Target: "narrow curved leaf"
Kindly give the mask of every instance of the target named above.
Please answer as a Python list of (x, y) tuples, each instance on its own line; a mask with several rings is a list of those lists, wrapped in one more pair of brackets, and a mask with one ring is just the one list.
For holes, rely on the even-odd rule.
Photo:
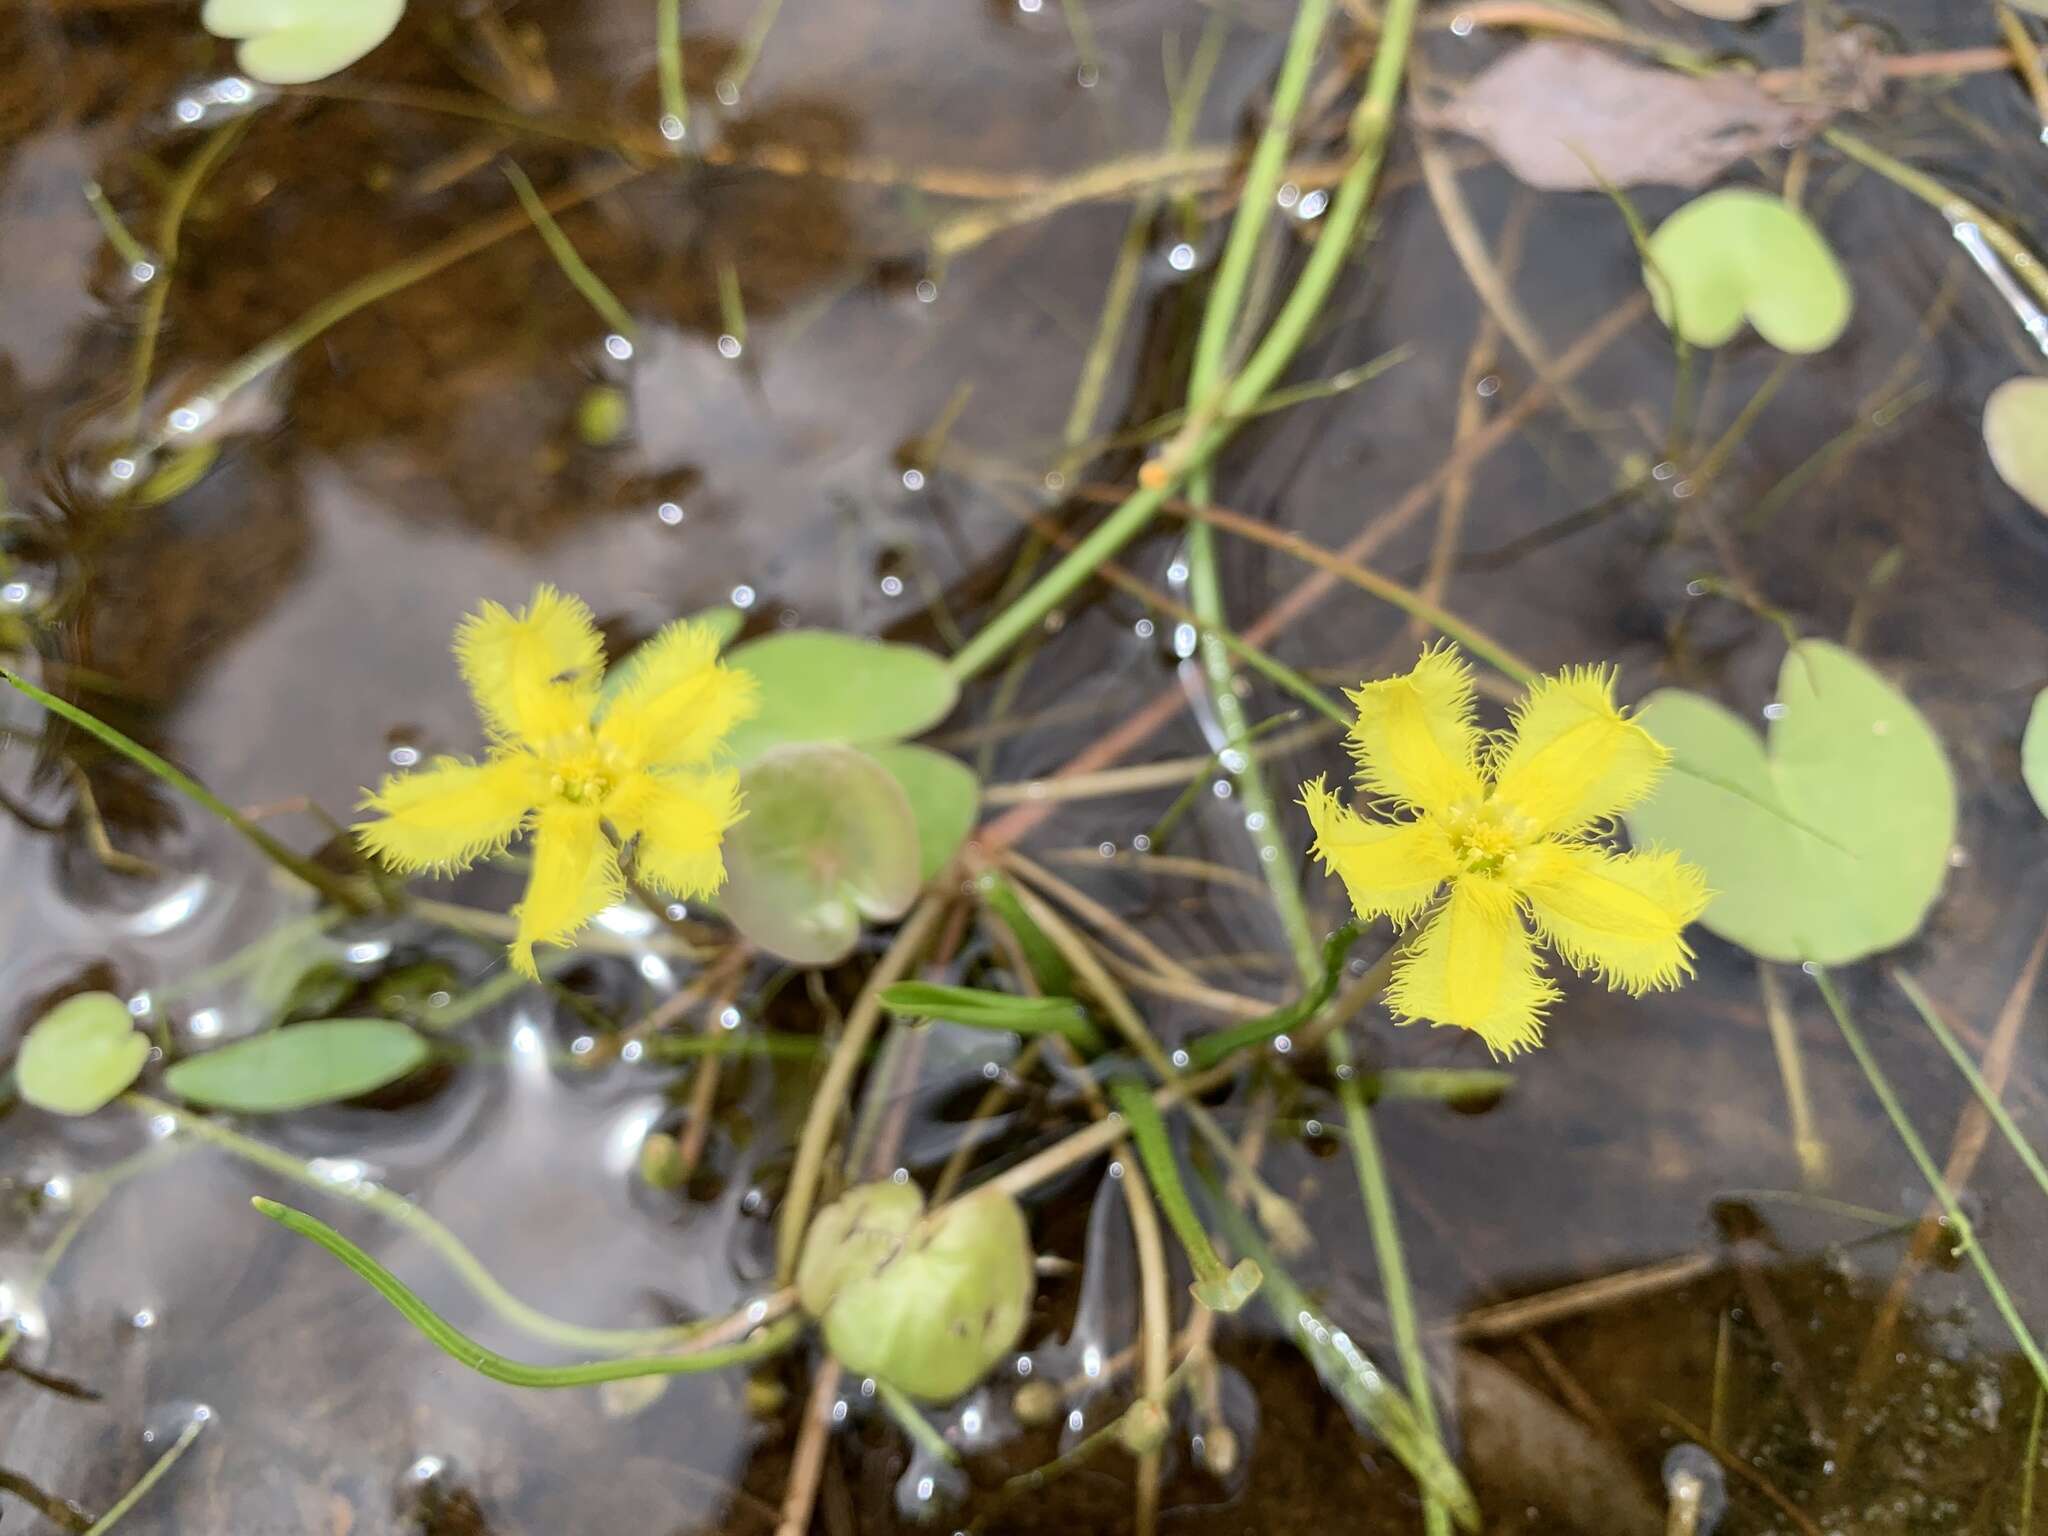
[(883, 1006), (895, 1015), (915, 1019), (941, 1019), (968, 1027), (1008, 1031), (1020, 1035), (1058, 1033), (1070, 1041), (1083, 1055), (1099, 1054), (1106, 1042), (1078, 1003), (1069, 998), (1023, 996), (969, 987), (920, 982), (900, 982), (885, 989), (880, 996)]
[(282, 1112), (355, 1098), (397, 1081), (423, 1065), (432, 1053), (429, 1044), (406, 1025), (386, 1019), (355, 1018), (325, 1020), (287, 1026), (240, 1040), (175, 1064), (164, 1075), (165, 1086), (184, 1100), (206, 1107), (250, 1113)]

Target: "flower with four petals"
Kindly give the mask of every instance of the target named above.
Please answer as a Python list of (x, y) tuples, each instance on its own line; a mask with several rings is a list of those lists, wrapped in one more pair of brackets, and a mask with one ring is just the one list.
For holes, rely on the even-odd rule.
[(1491, 739), (1475, 725), (1472, 671), (1453, 647), (1426, 649), (1410, 674), (1367, 684), (1348, 695), (1358, 710), (1350, 741), (1360, 788), (1387, 803), (1392, 819), (1370, 820), (1342, 806), (1320, 777), (1302, 788), (1316, 837), (1313, 852), (1341, 879), (1360, 918), (1386, 916), (1399, 926), (1424, 917), (1395, 966), (1386, 1001), (1402, 1022), (1424, 1019), (1474, 1030), (1500, 1056), (1540, 1044), (1544, 1011), (1560, 994), (1541, 968), (1534, 944), (1540, 936), (1570, 965), (1632, 994), (1677, 986), (1692, 970), (1683, 931), (1711, 897), (1701, 871), (1670, 851), (1616, 853), (1599, 841), (1617, 815), (1646, 796), (1667, 765), (1668, 751), (1614, 703), (1612, 668), (1572, 668), (1537, 681), (1512, 712), (1512, 729)]
[(444, 756), (423, 769), (389, 777), (361, 805), (378, 816), (354, 828), (363, 846), (394, 870), (449, 872), (504, 849), (521, 832), (532, 830), (532, 871), (518, 907), (511, 957), (515, 970), (535, 977), (534, 945), (563, 943), (626, 892), (620, 853), (630, 843), (636, 879), (672, 899), (691, 899), (716, 890), (725, 878), (721, 840), (741, 814), (737, 772), (715, 764), (727, 733), (755, 710), (753, 679), (719, 662), (719, 638), (706, 625), (672, 622), (638, 648), (605, 691), (603, 645), (590, 611), (580, 600), (543, 585), (517, 614), (488, 602), (458, 627), (453, 649), (492, 743), (481, 763)]

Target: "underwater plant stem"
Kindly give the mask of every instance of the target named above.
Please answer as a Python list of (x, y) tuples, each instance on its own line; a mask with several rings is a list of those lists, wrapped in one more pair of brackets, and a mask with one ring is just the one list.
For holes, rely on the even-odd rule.
[(562, 1366), (536, 1366), (505, 1357), (487, 1349), (443, 1319), (369, 1255), (332, 1228), (305, 1213), (260, 1196), (250, 1201), (257, 1211), (288, 1230), (321, 1246), (381, 1295), (427, 1339), (462, 1364), (487, 1377), (516, 1386), (539, 1388), (579, 1387), (635, 1377), (694, 1373), (767, 1358), (793, 1342), (804, 1326), (800, 1318), (788, 1316), (769, 1322), (741, 1340), (678, 1353), (603, 1359)]
[[(349, 284), (312, 306), (299, 318), (214, 374), (202, 389), (182, 403), (191, 408), (207, 407), (217, 413), (227, 401), (340, 321), (532, 226), (524, 209), (512, 208)], [(644, 173), (638, 166), (617, 165), (595, 172), (542, 199), (541, 207), (554, 214), (627, 184)], [(140, 446), (152, 449), (162, 446), (169, 430), (161, 425), (146, 435)]]
[(82, 193), (110, 245), (133, 274), (138, 268), (154, 267), (150, 254), (126, 226), (97, 181), (88, 180), (83, 184)]
[(1939, 180), (1888, 155), (1861, 138), (1834, 126), (1821, 131), (1826, 142), (1934, 208), (1954, 226), (1973, 225), (1984, 241), (2003, 259), (2015, 277), (2033, 291), (2037, 302), (2048, 305), (2048, 268), (2011, 232), (1974, 203), (1956, 193)]
[(60, 718), (82, 730), (227, 824), (270, 860), (323, 895), (354, 913), (367, 912), (372, 905), (359, 885), (292, 851), (182, 770), (84, 710), (52, 694), (12, 672), (0, 668), (0, 679)]
[(2048, 1387), (2037, 1386), (2036, 1400), (2032, 1410), (2023, 1466), (2020, 1518), (2018, 1528), (2022, 1536), (2032, 1536), (2035, 1487), (2042, 1437), (2044, 1403), (2048, 1405)]
[(1351, 120), (1350, 138), (1353, 160), (1324, 219), (1325, 226), (1278, 315), (1242, 369), (1219, 394), (1221, 420), (1201, 421), (1192, 417), (1155, 465), (1161, 471), (1156, 484), (1139, 488), (1050, 571), (991, 620), (948, 663), (957, 680), (977, 675), (1029, 632), (1123, 546), (1142, 532), (1179, 481), (1218, 451), (1234, 431), (1231, 421), (1272, 388), (1293, 358), (1345, 263), (1382, 163), (1406, 62), (1418, 0), (1391, 0), (1365, 93)]
[[(675, 126), (674, 138), (679, 141), (687, 134), (688, 106), (683, 66), (680, 19), (680, 0), (656, 0), (657, 66), (660, 98), (664, 117), (673, 119)], [(663, 124), (666, 137), (668, 124)]]
[(1316, 1015), (1335, 993), (1347, 955), (1361, 932), (1356, 922), (1344, 925), (1324, 943), (1316, 970), (1298, 999), (1262, 1016), (1225, 1029), (1197, 1037), (1186, 1049), (1194, 1067), (1207, 1067), (1243, 1049), (1263, 1044)]
[(2048, 68), (2044, 68), (2040, 47), (2029, 32), (2025, 23), (2007, 0), (1993, 0), (1999, 26), (2006, 40), (2015, 64), (2026, 83), (2037, 114), (2042, 120), (2044, 128), (2048, 128)]
[(172, 1468), (211, 1420), (210, 1411), (196, 1410), (179, 1435), (150, 1468), (97, 1520), (87, 1527), (84, 1536), (106, 1536), (153, 1488)]
[(2032, 1336), (2006, 1288), (1976, 1239), (1974, 1228), (1909, 1119), (1904, 1108), (1842, 1000), (1828, 970), (1816, 966), (1813, 975), (1841, 1033), (1895, 1131), (1943, 1211), (1956, 1247), (1971, 1261), (2020, 1352), (2044, 1389), (2048, 1389), (2048, 1359)]
[(1825, 1182), (1830, 1160), (1827, 1144), (1818, 1134), (1807, 1085), (1802, 1048), (1779, 975), (1769, 963), (1758, 961), (1758, 977), (1765, 1018), (1787, 1100), (1795, 1153), (1808, 1189), (1821, 1187)]
[(720, 80), (720, 94), (722, 100), (727, 90), (735, 100), (750, 78), (779, 15), (783, 0), (763, 0), (750, 23), (734, 62)]
[(158, 269), (146, 293), (130, 367), (126, 407), (127, 433), (132, 445), (141, 432), (143, 411), (176, 265), (184, 218), (201, 187), (252, 121), (244, 116), (231, 118), (214, 129), (180, 169), (165, 194), (156, 231)]
[(948, 896), (934, 891), (921, 899), (865, 981), (808, 1107), (777, 1229), (777, 1282), (789, 1283), (815, 1205), (832, 1132), (850, 1090), (853, 1077), (884, 1014), (881, 993), (908, 974), (943, 916)]
[(522, 207), (566, 277), (595, 312), (617, 333), (629, 340), (637, 339), (639, 328), (613, 292), (585, 262), (518, 164), (508, 158), (501, 167)]
[[(1341, 1028), (1331, 1034), (1327, 1050), (1337, 1078), (1337, 1091), (1349, 1134), (1355, 1174), (1360, 1187), (1396, 1349), (1421, 1431), (1442, 1448), (1441, 1430), (1419, 1328), (1395, 1209), (1372, 1117), (1352, 1061), (1348, 1038)], [(1424, 1524), (1431, 1536), (1439, 1536), (1450, 1529), (1450, 1513), (1425, 1485)]]
[(928, 1454), (947, 1464), (958, 1466), (960, 1462), (959, 1453), (932, 1424), (920, 1406), (906, 1394), (882, 1378), (874, 1377), (875, 1394), (885, 1410), (907, 1437)]
[[(1145, 1397), (1157, 1403), (1164, 1400), (1170, 1364), (1172, 1325), (1166, 1277), (1165, 1251), (1157, 1211), (1144, 1174), (1139, 1166), (1126, 1169), (1124, 1191), (1138, 1259), (1140, 1290), (1140, 1381)], [(1158, 1520), (1162, 1457), (1156, 1444), (1138, 1456), (1135, 1520), (1136, 1536), (1153, 1536)]]
[(2048, 1170), (1990, 1084), (1942, 1018), (1935, 1006), (1906, 968), (1898, 967), (1892, 973), (1894, 982), (1907, 997), (1975, 1093), (1977, 1099), (2044, 1195), (2048, 1195)]
[(827, 1356), (819, 1362), (806, 1403), (774, 1536), (807, 1536), (812, 1526), (812, 1515), (833, 1423), (832, 1411), (843, 1369), (837, 1360)]
[(344, 1182), (322, 1178), (291, 1154), (151, 1096), (131, 1091), (121, 1101), (145, 1116), (170, 1120), (178, 1136), (187, 1136), (300, 1185), (362, 1207), (400, 1226), (435, 1252), (479, 1299), (508, 1324), (536, 1339), (567, 1348), (622, 1354), (632, 1351), (676, 1348), (697, 1339), (705, 1330), (702, 1324), (640, 1329), (597, 1329), (563, 1322), (538, 1311), (507, 1291), (448, 1227), (403, 1196), (367, 1179)]

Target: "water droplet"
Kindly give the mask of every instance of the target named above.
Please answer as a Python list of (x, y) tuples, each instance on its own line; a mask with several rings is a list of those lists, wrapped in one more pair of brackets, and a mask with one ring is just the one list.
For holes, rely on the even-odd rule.
[(727, 1031), (737, 1030), (744, 1020), (740, 1011), (734, 1006), (728, 1005), (721, 1010), (718, 1019), (720, 1027)]
[(156, 277), (158, 269), (154, 263), (146, 260), (138, 260), (130, 266), (130, 279), (138, 285), (146, 285)]
[(224, 1022), (219, 1009), (205, 1008), (195, 1011), (189, 1018), (187, 1027), (191, 1035), (199, 1039), (214, 1039), (221, 1034)]
[(843, 1398), (834, 1402), (831, 1413), (833, 1423), (843, 1423), (847, 1419), (849, 1411), (849, 1405)]
[(409, 745), (399, 745), (390, 749), (387, 755), (389, 761), (394, 767), (409, 768), (419, 763), (421, 755), (417, 748)]
[(657, 507), (656, 514), (659, 521), (671, 527), (680, 525), (685, 519), (684, 509), (678, 504), (672, 501), (664, 501)]
[(1133, 627), (1135, 635), (1142, 640), (1151, 638), (1155, 632), (1155, 626), (1150, 618), (1141, 618), (1135, 622)]
[(1687, 595), (1696, 598), (1704, 596), (1709, 592), (1706, 583), (1696, 579), (1687, 583), (1685, 589)]
[(737, 337), (729, 333), (719, 335), (716, 344), (717, 351), (726, 359), (736, 359), (742, 355), (743, 344)]
[(717, 100), (723, 105), (729, 107), (737, 105), (740, 99), (740, 90), (738, 84), (730, 78), (722, 78), (715, 83), (714, 92)]
[(1671, 488), (1671, 493), (1675, 499), (1685, 499), (1694, 494), (1695, 486), (1691, 479), (1678, 480)]
[(1194, 624), (1184, 622), (1176, 625), (1173, 635), (1172, 648), (1177, 657), (1185, 659), (1193, 655), (1197, 647), (1198, 637)]
[(1272, 1045), (1275, 1052), (1283, 1055), (1291, 1053), (1293, 1046), (1290, 1035), (1282, 1034), (1274, 1038)]
[(1191, 1064), (1191, 1057), (1185, 1049), (1177, 1049), (1171, 1053), (1171, 1062), (1178, 1069), (1184, 1069)]
[(1032, 1374), (1034, 1367), (1031, 1357), (1026, 1355), (1019, 1356), (1015, 1364), (1016, 1374), (1022, 1377), (1027, 1377)]
[(1131, 838), (1131, 846), (1134, 851), (1140, 853), (1148, 852), (1151, 848), (1152, 842), (1148, 834), (1138, 833)]
[(1469, 14), (1461, 13), (1453, 17), (1450, 25), (1450, 29), (1453, 35), (1463, 38), (1470, 35), (1474, 29), (1474, 20)]
[(1673, 478), (1677, 472), (1676, 465), (1668, 461), (1663, 461), (1652, 467), (1651, 474), (1654, 479), (1660, 482), (1667, 481)]
[(125, 483), (133, 479), (138, 467), (134, 460), (126, 457), (117, 457), (108, 465), (108, 473), (114, 480)]
[(1297, 211), (1298, 217), (1304, 221), (1316, 219), (1326, 210), (1329, 202), (1328, 194), (1320, 189), (1308, 193), (1301, 199)]
[(1213, 796), (1219, 799), (1229, 799), (1234, 792), (1229, 779), (1217, 779), (1212, 784), (1211, 788)]
[(155, 1327), (159, 1317), (153, 1308), (143, 1307), (135, 1311), (129, 1318), (130, 1326), (139, 1331), (145, 1331)]
[(1788, 712), (1787, 706), (1780, 702), (1775, 701), (1763, 706), (1762, 713), (1765, 719), (1772, 720), (1784, 719)]
[(733, 587), (729, 598), (731, 605), (744, 611), (751, 608), (755, 603), (757, 594), (751, 586), (743, 584)]
[(621, 1048), (620, 1054), (622, 1061), (630, 1064), (639, 1062), (643, 1058), (645, 1051), (644, 1043), (639, 1040), (628, 1040)]
[(1174, 271), (1185, 272), (1192, 270), (1196, 264), (1197, 254), (1195, 247), (1184, 240), (1171, 247), (1167, 255), (1168, 264)]
[(1053, 493), (1057, 493), (1064, 490), (1066, 483), (1066, 477), (1061, 472), (1054, 470), (1047, 473), (1044, 477), (1043, 484), (1046, 490)]
[(179, 123), (194, 124), (200, 121), (204, 115), (204, 107), (199, 101), (191, 97), (182, 97), (174, 105), (174, 114)]
[(1502, 382), (1498, 375), (1489, 374), (1481, 378), (1475, 385), (1475, 391), (1482, 398), (1491, 398), (1499, 393)]
[(1082, 89), (1092, 89), (1100, 82), (1100, 72), (1096, 67), (1090, 64), (1081, 64), (1076, 71), (1076, 82)]
[(904, 470), (902, 474), (902, 483), (907, 490), (915, 492), (923, 489), (926, 483), (926, 477), (920, 469), (913, 467)]
[(1116, 851), (1114, 843), (1109, 841), (1103, 841), (1098, 846), (1097, 851), (1100, 857), (1106, 860), (1114, 858)]
[(615, 360), (626, 361), (633, 357), (635, 349), (630, 339), (618, 333), (611, 333), (606, 336), (603, 343), (605, 351)]
[(901, 596), (904, 590), (904, 584), (900, 577), (892, 574), (883, 577), (879, 584), (880, 590), (885, 596), (893, 598)]
[(673, 143), (680, 142), (685, 138), (686, 128), (681, 118), (673, 114), (664, 114), (659, 121), (659, 130), (664, 138)]
[(1043, 0), (1017, 0), (1018, 10), (1026, 14), (1037, 14), (1042, 10)]
[(932, 280), (927, 278), (918, 280), (914, 288), (914, 292), (917, 299), (926, 304), (934, 303), (938, 295), (938, 285)]

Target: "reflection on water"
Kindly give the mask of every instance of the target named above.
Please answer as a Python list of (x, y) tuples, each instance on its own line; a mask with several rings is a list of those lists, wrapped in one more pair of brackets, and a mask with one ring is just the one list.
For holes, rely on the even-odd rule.
[[(221, 450), (191, 489), (144, 509), (101, 494), (147, 304), (169, 293), (146, 412), (163, 411), (349, 283), (503, 216), (507, 152), (547, 191), (624, 163), (578, 131), (655, 120), (650, 7), (628, 0), (415, 10), (395, 40), (329, 89), (240, 101), (188, 7), (65, 3), (0, 11), (0, 623), (37, 615), (48, 676), (307, 848), (381, 771), (475, 743), (444, 639), (460, 614), (548, 579), (591, 598), (615, 643), (727, 600), (753, 624), (895, 629), (941, 645), (996, 591), (1062, 429), (1128, 208), (1095, 204), (1020, 223), (938, 265), (924, 251), (943, 217), (1163, 141), (1162, 48), (1186, 58), (1209, 11), (1148, 0), (1089, 0), (1089, 58), (1052, 3), (793, 5), (735, 88), (752, 5), (687, 7), (705, 164), (647, 163), (561, 217), (637, 324), (627, 353), (523, 227), (338, 323), (193, 428)], [(1723, 1531), (2015, 1531), (2033, 1392), (1968, 1271), (1898, 1270), (1923, 1190), (1809, 988), (1786, 985), (1836, 1197), (1876, 1208), (1856, 1216), (1752, 1196), (1753, 1220), (1715, 1223), (1731, 1191), (1786, 1191), (1800, 1176), (1754, 964), (1706, 940), (1698, 985), (1641, 1002), (1576, 987), (1501, 1106), (1478, 1117), (1395, 1103), (1380, 1116), (1434, 1358), (1492, 1532), (1660, 1530), (1675, 1472), (1719, 1473)], [(1619, 471), (1664, 458), (1669, 342), (1637, 322), (1576, 378), (1582, 410), (1536, 412), (1461, 489), (1448, 601), (1542, 662), (1614, 656), (1632, 689), (1689, 680), (1762, 712), (1782, 642), (1770, 616), (1853, 642), (1902, 682), (1951, 746), (1967, 794), (1955, 868), (1933, 925), (1904, 958), (1975, 1048), (1987, 1037), (2048, 911), (2047, 839), (2014, 774), (2022, 705), (2048, 674), (2039, 598), (2048, 532), (1991, 474), (1976, 433), (1984, 393), (2035, 358), (2017, 312), (1929, 209), (1833, 167), (1815, 193), (1856, 278), (1859, 317), (1841, 347), (1798, 366), (1710, 483), (1666, 473), (1615, 501)], [(0, 1120), (0, 1311), (21, 1333), (0, 1384), (0, 1469), (98, 1512), (208, 1411), (176, 1468), (125, 1531), (770, 1531), (788, 1473), (805, 1363), (631, 1390), (524, 1395), (459, 1370), (319, 1254), (247, 1214), (276, 1178), (125, 1111), (64, 1126), (17, 1108)], [(621, 908), (560, 993), (493, 1004), (460, 1030), (469, 1056), (400, 1096), (255, 1128), (339, 1188), (374, 1182), (439, 1214), (522, 1301), (576, 1324), (643, 1327), (725, 1312), (764, 1285), (805, 1062), (728, 1064), (696, 1176), (677, 1192), (649, 1189), (634, 1171), (648, 1129), (683, 1130), (692, 1076), (602, 1040), (590, 1015), (635, 1018), (688, 974), (649, 913)], [(488, 979), (492, 946), (378, 921), (301, 935), (262, 964), (209, 968), (308, 908), (223, 829), (187, 816), (124, 764), (6, 702), (0, 828), (1, 1046), (58, 992), (108, 985), (185, 1041), (236, 1036), (319, 994), (364, 1007), (382, 977), (428, 963), (443, 1007)], [(1472, 352), (1481, 313), (1402, 148), (1368, 249), (1302, 357), (1303, 378), (1414, 345), (1387, 379), (1277, 415), (1240, 436), (1217, 487), (1223, 504), (1341, 547), (1435, 470), (1461, 413), (1513, 410), (1541, 370), (1511, 349)], [(1323, 1396), (1293, 1351), (1249, 1321), (1223, 1330), (1213, 1395), (1169, 1439), (1165, 1504), (1188, 1531), (1417, 1530), (1412, 1483)], [(1117, 1185), (1092, 1175), (1052, 1189), (1035, 1213), (1043, 1251), (1068, 1254), (1013, 1369), (947, 1412), (978, 1489), (1068, 1449), (1127, 1402), (1134, 1268)], [(1087, 891), (1220, 984), (1277, 997), (1285, 947), (1255, 882), (1176, 883), (1135, 858), (1180, 785), (1062, 804), (1034, 844)], [(1039, 727), (968, 741), (998, 782), (1041, 776), (1176, 682), (1174, 629), (1116, 592), (1068, 610), (1010, 706)], [(1528, 199), (1486, 167), (1461, 181), (1487, 239), (1525, 219), (1513, 295), (1556, 354), (1638, 289), (1627, 231), (1600, 197)], [(1882, 136), (2035, 234), (2047, 182), (2019, 85), (1896, 86)], [(1302, 1277), (1336, 1322), (1388, 1357), (1378, 1286), (1347, 1168), (1327, 1135), (1279, 1139), (1267, 1176), (1302, 1199), (1320, 1247)], [(1133, 425), (1172, 405), (1214, 229), (1176, 223), (1141, 268), (1138, 323), (1110, 366), (1109, 415)], [(906, 1526), (950, 1491), (850, 1382), (818, 1517), (829, 1531)], [(1939, 1156), (1967, 1095), (1874, 971), (1851, 995)], [(1272, 641), (1282, 659), (1350, 680), (1397, 664), (1415, 641), (1397, 615), (1340, 598)], [(942, 1165), (996, 1058), (987, 1039), (933, 1041), (909, 1104), (904, 1159)], [(1972, 1177), (1976, 1217), (2025, 1315), (2048, 1318), (2028, 1191), (1996, 1153)], [(1286, 8), (1250, 8), (1235, 27), (1195, 141), (1215, 146), (1258, 117)], [(343, 1206), (347, 1229), (462, 1327), (529, 1353), (417, 1237)], [(1129, 1463), (1111, 1457), (991, 1515), (993, 1530), (1120, 1529)], [(1252, 869), (1243, 813), (1226, 794), (1198, 794), (1165, 852)], [(1695, 379), (1702, 435), (1722, 432), (1777, 361), (1738, 343)], [(217, 122), (247, 120), (167, 251), (146, 221)], [(1981, 17), (1908, 0), (1876, 8), (1908, 50), (1982, 43)], [(1301, 578), (1282, 556), (1241, 545), (1225, 569), (1230, 612), (1263, 613)], [(1478, 1065), (1470, 1039), (1378, 1029), (1371, 1048), (1393, 1066)], [(1410, 515), (1370, 556), (1404, 581), (1429, 571), (1443, 522)], [(1797, 57), (1800, 6), (1711, 39), (1780, 65)], [(2039, 1037), (2021, 1030), (2008, 1095), (2024, 1129), (2044, 1132)], [(79, 188), (93, 179), (137, 229), (151, 276), (111, 252)], [(479, 94), (565, 130), (537, 136), (434, 108), (433, 92)], [(593, 448), (577, 422), (593, 384), (624, 392), (624, 434)], [(1441, 29), (1424, 40), (1431, 69), (1464, 74), (1497, 43)], [(487, 869), (440, 895), (502, 912), (514, 876)], [(1027, 1099), (985, 1134), (1030, 1138), (1071, 1106)], [(1210, 744), (1184, 710), (1144, 752), (1200, 755)], [(1185, 581), (1164, 538), (1126, 556), (1148, 582)], [(1315, 739), (1275, 762), (1279, 783), (1336, 765)], [(1307, 1082), (1282, 1120), (1331, 1122), (1328, 1086)], [(828, 1010), (794, 984), (773, 1005), (806, 1031)], [(1295, 188), (1289, 242), (1313, 239), (1316, 190)], [(1785, 478), (1847, 432), (1845, 451), (1793, 489)], [(1205, 1020), (1169, 1001), (1153, 1019), (1170, 1036)], [(1499, 1304), (1562, 1296), (1509, 1327)], [(50, 1286), (38, 1259), (71, 1232)]]

